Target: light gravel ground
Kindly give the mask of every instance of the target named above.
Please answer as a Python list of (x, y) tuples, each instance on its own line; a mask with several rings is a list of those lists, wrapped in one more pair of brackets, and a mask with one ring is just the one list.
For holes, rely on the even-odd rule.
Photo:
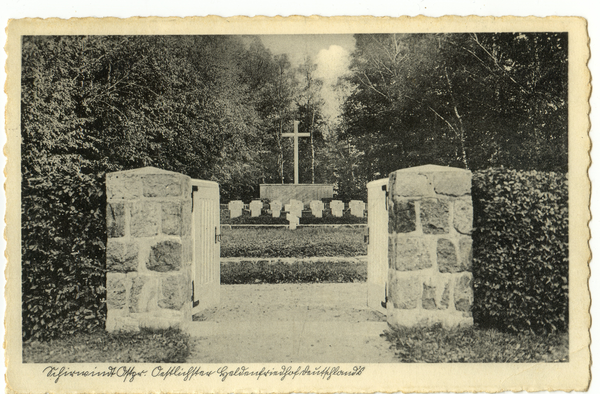
[(312, 362), (349, 363), (392, 363), (396, 360), (388, 342), (379, 336), (387, 327), (384, 316), (366, 307), (367, 288), (365, 283), (332, 284), (221, 285), (221, 302), (219, 307), (195, 316), (195, 321), (189, 327), (189, 332), (194, 338), (194, 348), (187, 362), (198, 363)]

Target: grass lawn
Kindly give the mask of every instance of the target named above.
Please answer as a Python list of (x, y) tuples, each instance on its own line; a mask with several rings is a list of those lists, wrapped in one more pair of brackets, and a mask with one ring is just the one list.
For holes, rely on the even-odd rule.
[(536, 335), (529, 333), (511, 334), (489, 329), (470, 328), (446, 330), (438, 326), (427, 328), (415, 328), (387, 331), (384, 335), (391, 344), (400, 362), (411, 363), (446, 363), (450, 362), (469, 363), (519, 363), (542, 362), (568, 362), (568, 333), (556, 333), (545, 335)]
[(297, 228), (295, 231), (284, 228), (230, 228), (223, 227), (221, 231), (221, 257), (258, 257), (262, 258), (283, 257), (331, 257), (340, 256), (347, 257), (367, 255), (367, 245), (363, 242), (366, 229), (362, 228), (352, 228), (340, 227), (336, 228), (324, 227)]
[(184, 363), (190, 352), (189, 336), (179, 330), (170, 329), (168, 330), (143, 330), (138, 333), (109, 333), (103, 330), (88, 334), (78, 334), (60, 339), (56, 339), (45, 342), (29, 341), (23, 343), (23, 363), (105, 363), (109, 362), (118, 363)]

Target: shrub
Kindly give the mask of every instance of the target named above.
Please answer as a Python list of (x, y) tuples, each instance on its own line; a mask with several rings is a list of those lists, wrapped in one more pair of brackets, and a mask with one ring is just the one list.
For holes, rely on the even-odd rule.
[(474, 320), (483, 327), (496, 327), (503, 330), (516, 331), (528, 330), (534, 332), (562, 331), (568, 328), (568, 191), (566, 175), (551, 172), (521, 171), (498, 169), (490, 169), (474, 173), (473, 181), (474, 221), (475, 230), (473, 234), (474, 244)]

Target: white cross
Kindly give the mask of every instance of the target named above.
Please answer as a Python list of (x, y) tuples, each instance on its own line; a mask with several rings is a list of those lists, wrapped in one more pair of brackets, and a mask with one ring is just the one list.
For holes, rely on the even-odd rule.
[(298, 137), (310, 137), (310, 133), (298, 133), (298, 129), (299, 121), (294, 121), (294, 133), (282, 133), (282, 137), (294, 137), (294, 184), (298, 184), (299, 177), (298, 160)]

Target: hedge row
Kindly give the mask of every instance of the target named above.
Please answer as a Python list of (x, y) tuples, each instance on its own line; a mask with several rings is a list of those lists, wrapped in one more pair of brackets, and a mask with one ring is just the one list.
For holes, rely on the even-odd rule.
[(567, 175), (550, 172), (522, 171), (499, 169), (490, 169), (473, 173), (474, 228), (474, 318), (478, 325), (512, 331), (531, 331), (537, 333), (568, 330), (568, 198)]
[(24, 174), (22, 184), (22, 330), (23, 338), (47, 339), (84, 332), (90, 332), (104, 325), (106, 310), (105, 300), (106, 294), (105, 282), (106, 202), (103, 172), (88, 172), (75, 161), (58, 158), (53, 164)]
[(221, 263), (221, 284), (269, 284), (292, 283), (343, 283), (362, 282), (366, 281), (367, 271), (366, 262), (342, 261), (317, 261), (313, 262), (299, 261), (288, 263), (281, 261), (276, 262), (243, 260), (238, 262)]

